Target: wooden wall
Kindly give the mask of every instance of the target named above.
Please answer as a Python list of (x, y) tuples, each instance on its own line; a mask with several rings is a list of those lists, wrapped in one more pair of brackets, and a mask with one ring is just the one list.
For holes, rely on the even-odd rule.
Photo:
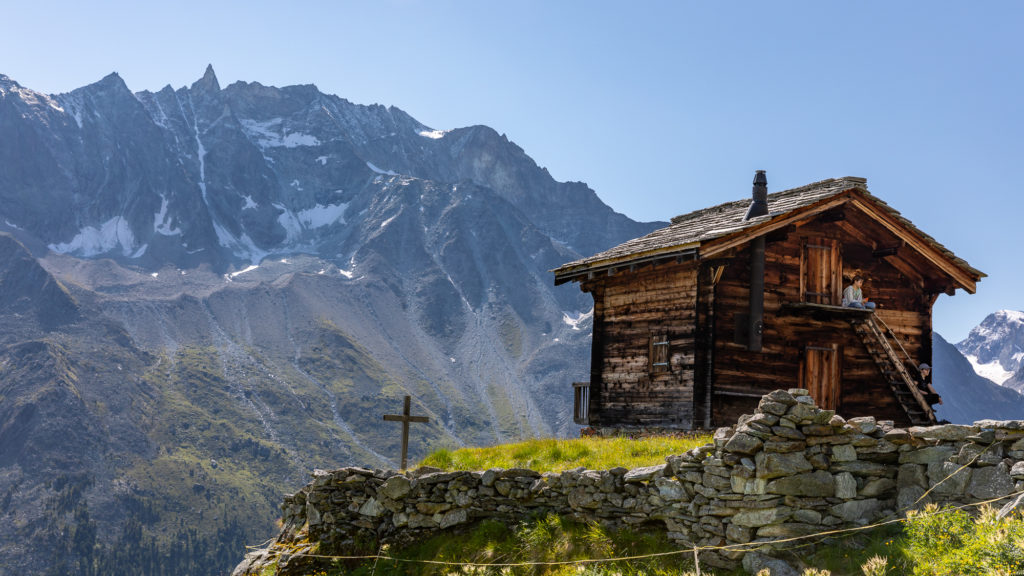
[[(670, 426), (688, 428), (693, 426), (694, 375), (697, 296), (697, 263), (691, 262), (645, 265), (632, 272), (624, 271), (584, 282), (582, 288), (592, 293), (595, 303), (594, 341), (592, 354), (590, 420), (592, 425)], [(651, 336), (664, 332), (668, 342), (668, 369), (659, 372), (650, 370)]]
[(732, 424), (742, 414), (751, 413), (761, 395), (777, 388), (799, 387), (800, 369), (805, 347), (838, 345), (842, 352), (840, 369), (842, 376), (839, 413), (846, 417), (869, 415), (906, 424), (907, 418), (845, 314), (795, 313), (784, 304), (800, 302), (801, 253), (805, 242), (835, 239), (841, 244), (843, 289), (856, 273), (865, 276), (864, 293), (879, 305), (878, 316), (898, 334), (915, 363), (931, 361), (931, 305), (936, 295), (927, 293), (928, 267), (904, 250), (891, 257), (874, 257), (873, 251), (897, 243), (886, 231), (873, 230), (858, 211), (849, 210), (810, 221), (769, 239), (766, 248), (765, 306), (763, 348), (761, 352), (749, 352), (745, 345), (735, 343), (735, 332), (749, 308), (749, 253), (747, 244), (736, 251), (717, 288), (715, 299), (714, 397), (713, 426)]

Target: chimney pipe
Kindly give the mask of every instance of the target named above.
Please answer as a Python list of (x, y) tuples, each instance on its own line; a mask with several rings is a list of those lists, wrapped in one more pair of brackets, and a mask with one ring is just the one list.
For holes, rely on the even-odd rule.
[[(762, 343), (764, 307), (765, 263), (765, 237), (761, 234), (750, 243), (750, 284), (748, 340), (748, 350), (758, 352), (762, 350)], [(744, 220), (768, 214), (767, 197), (767, 182), (764, 170), (757, 170), (753, 183), (753, 199)]]
[(767, 200), (767, 182), (765, 170), (756, 170), (752, 191), (752, 202), (743, 220), (748, 220), (755, 217), (769, 214)]

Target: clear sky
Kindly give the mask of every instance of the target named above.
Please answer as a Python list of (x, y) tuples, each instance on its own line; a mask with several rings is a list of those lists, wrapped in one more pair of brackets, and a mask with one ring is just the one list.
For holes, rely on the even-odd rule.
[(942, 296), (935, 307), (935, 329), (954, 343), (995, 309), (1024, 309), (1024, 270), (1021, 264), (1024, 206), (1024, 2), (803, 2), (565, 1), (398, 0), (305, 2), (190, 0), (164, 2), (55, 0), (41, 4), (22, 2), (5, 4), (0, 32), (0, 71), (29, 88), (50, 93), (71, 91), (115, 71), (136, 91), (190, 85), (212, 63), (222, 86), (241, 79), (279, 86), (311, 83), (356, 103), (395, 105), (437, 130), (484, 123), (507, 135), (557, 179), (585, 181), (614, 209), (638, 220), (666, 220), (676, 214), (748, 196), (754, 170), (767, 169), (770, 192), (844, 174), (868, 178), (869, 189), (989, 277), (980, 282), (977, 295)]

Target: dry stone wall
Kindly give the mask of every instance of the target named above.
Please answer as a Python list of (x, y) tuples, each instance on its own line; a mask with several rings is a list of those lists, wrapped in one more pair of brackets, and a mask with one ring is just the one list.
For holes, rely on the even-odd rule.
[(317, 554), (345, 555), (374, 550), (381, 542), (404, 542), (494, 517), (510, 523), (550, 513), (612, 526), (648, 526), (664, 531), (682, 547), (707, 546), (700, 553), (701, 563), (730, 568), (737, 566), (747, 550), (770, 551), (774, 540), (820, 533), (826, 530), (867, 525), (931, 503), (965, 504), (1005, 497), (1024, 489), (1024, 421), (984, 421), (968, 425), (943, 425), (902, 429), (870, 417), (846, 419), (815, 406), (805, 389), (777, 390), (764, 396), (754, 414), (741, 417), (736, 426), (717, 429), (712, 443), (668, 458), (664, 464), (637, 469), (577, 470), (546, 474), (524, 469), (447, 472), (426, 468), (407, 473), (356, 468), (314, 472), (312, 483), (284, 499), (282, 531), (270, 547), (250, 554), (235, 570), (235, 575), (262, 574), (273, 563), (278, 574), (299, 574), (311, 560), (302, 554), (317, 545)]

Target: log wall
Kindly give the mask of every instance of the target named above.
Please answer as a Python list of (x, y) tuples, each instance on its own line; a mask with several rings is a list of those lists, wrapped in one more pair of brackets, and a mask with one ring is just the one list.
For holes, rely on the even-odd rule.
[[(898, 255), (895, 267), (887, 258), (872, 257), (873, 246), (865, 246), (863, 237), (854, 237), (845, 230), (852, 224), (837, 225), (833, 222), (811, 221), (768, 243), (766, 247), (765, 310), (762, 352), (748, 352), (745, 345), (736, 343), (737, 325), (744, 325), (749, 303), (749, 252), (746, 246), (736, 251), (716, 290), (716, 315), (713, 425), (727, 425), (755, 407), (759, 396), (777, 388), (800, 387), (800, 372), (806, 346), (838, 346), (841, 351), (840, 366), (842, 377), (838, 413), (846, 417), (871, 416), (907, 424), (907, 418), (863, 343), (852, 328), (846, 315), (798, 312), (785, 305), (800, 302), (801, 254), (805, 243), (836, 239), (841, 245), (843, 289), (857, 273), (865, 277), (864, 294), (879, 305), (877, 314), (899, 337), (914, 363), (931, 362), (931, 305), (935, 295), (925, 293), (921, 277), (908, 277), (896, 267), (905, 268)], [(882, 246), (888, 240), (882, 237), (879, 242)]]
[[(693, 427), (694, 378), (697, 292), (697, 264), (693, 262), (658, 264), (585, 282), (583, 289), (592, 293), (595, 303), (595, 321), (592, 363), (590, 412), (592, 425), (611, 424), (629, 426), (667, 425), (685, 428)], [(651, 365), (652, 338), (658, 340), (662, 334), (668, 343), (668, 367), (655, 369)]]

